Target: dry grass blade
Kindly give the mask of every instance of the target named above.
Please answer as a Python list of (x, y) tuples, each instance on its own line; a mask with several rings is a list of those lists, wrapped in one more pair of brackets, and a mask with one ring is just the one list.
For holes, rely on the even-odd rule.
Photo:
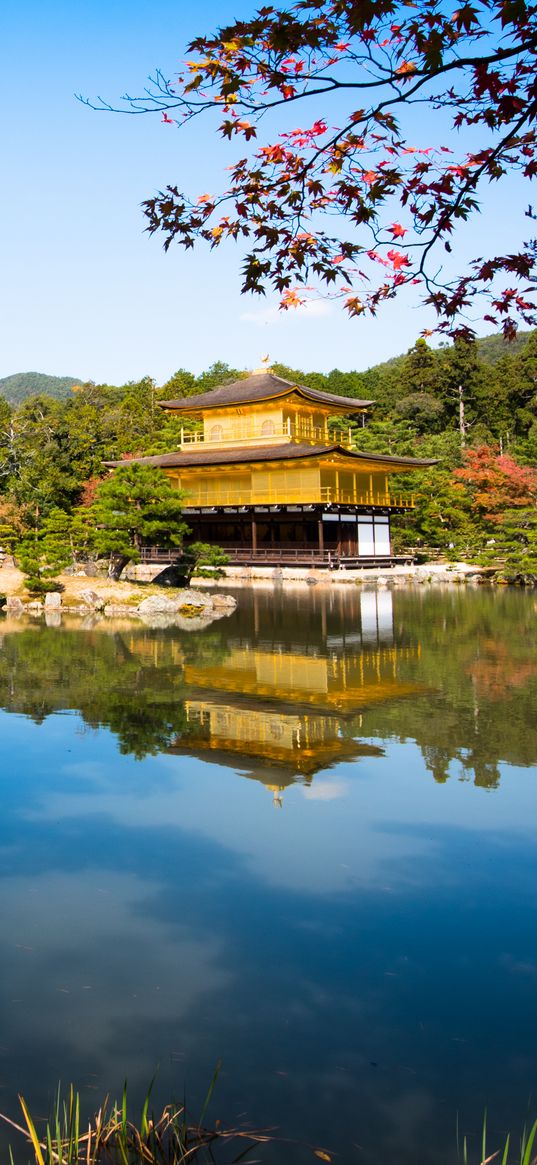
[[(222, 1129), (217, 1122), (214, 1128), (202, 1127), (201, 1121), (195, 1125), (188, 1123), (184, 1106), (166, 1106), (158, 1119), (148, 1116), (149, 1092), (144, 1103), (139, 1125), (128, 1119), (127, 1091), (125, 1085), (120, 1104), (115, 1102), (110, 1106), (108, 1097), (82, 1134), (80, 1130), (80, 1095), (71, 1087), (66, 1104), (62, 1103), (59, 1089), (53, 1112), (40, 1137), (25, 1100), (19, 1096), (25, 1124), (21, 1125), (0, 1113), (4, 1121), (31, 1144), (36, 1165), (107, 1165), (111, 1160), (118, 1165), (187, 1165), (201, 1154), (204, 1161), (214, 1161), (213, 1150), (219, 1143), (228, 1146), (235, 1140), (239, 1147), (233, 1161), (244, 1158), (254, 1145), (266, 1143), (274, 1139), (268, 1131), (250, 1131), (243, 1128)], [(204, 1113), (211, 1097), (217, 1073), (215, 1073), (203, 1109)], [(16, 1160), (10, 1150), (10, 1165), (16, 1165)]]

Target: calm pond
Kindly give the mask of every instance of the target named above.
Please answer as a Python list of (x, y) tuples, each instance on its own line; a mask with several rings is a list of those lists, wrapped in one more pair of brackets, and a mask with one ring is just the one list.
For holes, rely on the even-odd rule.
[(353, 588), (240, 592), (238, 612), (200, 633), (150, 630), (133, 624), (49, 627), (4, 619), (0, 624), (1, 871), (0, 930), (0, 1109), (17, 1118), (17, 1092), (22, 1091), (37, 1115), (46, 1115), (58, 1080), (77, 1083), (90, 1110), (127, 1083), (137, 1105), (158, 1065), (155, 1102), (186, 1096), (199, 1106), (218, 1058), (223, 1062), (209, 1116), (277, 1129), (300, 1146), (278, 1144), (253, 1155), (265, 1162), (303, 1162), (320, 1146), (346, 1162), (421, 1164), (456, 1161), (456, 1123), (472, 1137), (474, 1162), (485, 1107), (492, 1136), (510, 1127), (517, 1137), (528, 1114), (537, 1115), (537, 707), (536, 596), (530, 593), (440, 587), (362, 592)]

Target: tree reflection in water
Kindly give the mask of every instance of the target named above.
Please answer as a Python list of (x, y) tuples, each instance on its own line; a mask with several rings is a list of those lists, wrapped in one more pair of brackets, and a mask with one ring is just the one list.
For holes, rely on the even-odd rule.
[(104, 621), (85, 631), (72, 622), (55, 628), (6, 619), (0, 625), (0, 705), (40, 722), (56, 711), (76, 709), (90, 728), (107, 727), (117, 738), (120, 751), (140, 758), (161, 752), (190, 753), (235, 767), (270, 786), (278, 803), (282, 789), (296, 780), (311, 782), (315, 773), (342, 760), (382, 754), (382, 741), (415, 739), (435, 780), (442, 783), (453, 773), (490, 789), (498, 786), (500, 762), (529, 766), (537, 757), (537, 729), (533, 712), (537, 687), (534, 598), (517, 593), (482, 589), (472, 592), (437, 587), (412, 591), (366, 590), (350, 587), (240, 592), (238, 611), (230, 620), (194, 634)]

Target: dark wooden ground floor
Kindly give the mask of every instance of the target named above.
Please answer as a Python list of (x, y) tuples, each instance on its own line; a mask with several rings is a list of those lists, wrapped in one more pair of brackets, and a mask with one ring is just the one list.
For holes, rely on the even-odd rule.
[[(184, 516), (190, 528), (185, 544), (199, 541), (221, 546), (228, 555), (230, 563), (278, 565), (318, 565), (330, 568), (344, 566), (387, 565), (408, 559), (396, 559), (392, 554), (388, 510), (345, 506), (297, 506), (185, 509)], [(170, 561), (166, 551), (147, 547), (141, 553), (144, 561)]]
[(184, 516), (191, 530), (188, 540), (209, 542), (227, 548), (245, 551), (299, 549), (355, 556), (391, 555), (389, 514), (387, 510), (367, 510), (359, 507), (299, 505), (274, 507), (255, 507), (185, 510)]

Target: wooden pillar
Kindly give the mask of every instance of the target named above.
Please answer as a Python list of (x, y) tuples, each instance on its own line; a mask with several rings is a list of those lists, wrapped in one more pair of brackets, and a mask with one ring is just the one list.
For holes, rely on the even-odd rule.
[(257, 525), (256, 520), (254, 515), (252, 515), (251, 524), (251, 534), (252, 550), (255, 552), (257, 549)]
[(318, 547), (320, 552), (324, 554), (324, 534), (322, 516), (318, 519)]

